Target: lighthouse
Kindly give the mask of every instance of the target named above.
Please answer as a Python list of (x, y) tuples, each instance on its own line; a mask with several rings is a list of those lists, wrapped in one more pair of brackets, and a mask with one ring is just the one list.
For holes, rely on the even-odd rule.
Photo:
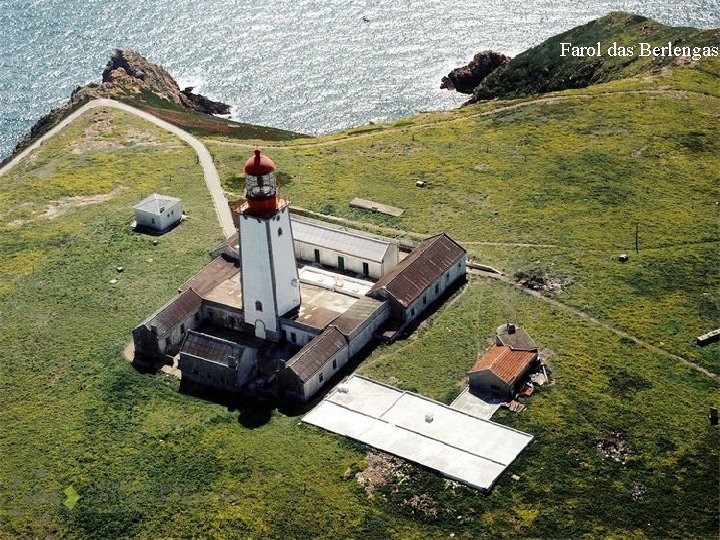
[(275, 164), (257, 148), (245, 164), (245, 201), (240, 205), (238, 213), (238, 225), (240, 244), (242, 298), (245, 322), (253, 326), (256, 337), (273, 341), (281, 341), (279, 318), (300, 305), (300, 291), (289, 212), (289, 201), (280, 197), (275, 176)]

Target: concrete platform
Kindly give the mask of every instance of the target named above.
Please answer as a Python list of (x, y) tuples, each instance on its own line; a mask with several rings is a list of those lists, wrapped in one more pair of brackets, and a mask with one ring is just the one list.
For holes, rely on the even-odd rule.
[(415, 394), (375, 382), (357, 375), (353, 375), (337, 387), (305, 417), (303, 421), (342, 435), (350, 437), (381, 450), (435, 470), (448, 477), (487, 492), (505, 469), (533, 439), (531, 435), (477, 417)]
[(462, 411), (482, 419), (490, 420), (494, 413), (498, 410), (503, 399), (496, 396), (482, 396), (471, 393), (469, 387), (466, 387), (464, 391), (450, 404), (451, 408)]
[(310, 266), (304, 266), (299, 269), (299, 277), (301, 284), (308, 284), (317, 286), (356, 298), (363, 297), (371, 288), (374, 282), (351, 277)]
[(399, 217), (404, 213), (404, 209), (372, 201), (359, 198), (354, 198), (349, 204), (350, 207), (371, 211), (395, 217)]

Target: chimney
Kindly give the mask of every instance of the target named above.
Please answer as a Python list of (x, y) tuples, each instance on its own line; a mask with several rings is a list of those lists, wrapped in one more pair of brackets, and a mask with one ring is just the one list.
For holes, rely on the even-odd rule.
[(155, 326), (154, 324), (150, 326), (150, 330), (152, 334), (156, 335), (158, 334), (158, 330), (156, 324)]
[(507, 333), (510, 334), (514, 334), (516, 329), (516, 327), (514, 323), (512, 323), (508, 322), (506, 328), (507, 326)]
[(237, 359), (232, 355), (228, 355), (228, 367), (231, 369), (236, 369), (237, 365)]

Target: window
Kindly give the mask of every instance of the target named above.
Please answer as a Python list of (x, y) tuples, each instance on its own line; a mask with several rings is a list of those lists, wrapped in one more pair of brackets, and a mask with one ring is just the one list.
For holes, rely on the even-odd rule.
[(181, 335), (182, 333), (183, 335), (186, 331), (186, 328), (184, 323), (183, 322), (180, 326)]
[(427, 303), (427, 301), (426, 296), (423, 296), (423, 305), (426, 305)]
[(314, 249), (314, 260), (316, 264), (319, 264), (320, 262), (320, 253), (319, 249)]
[(155, 224), (155, 218), (151, 218), (151, 223), (154, 224)]
[(165, 341), (165, 345), (166, 349), (170, 347), (171, 346), (171, 342), (170, 338), (166, 338)]
[(445, 275), (446, 282), (447, 281), (449, 281), (449, 273)]
[(295, 332), (291, 332), (290, 334), (292, 343), (297, 343), (297, 334)]
[(414, 317), (415, 315), (415, 308), (412, 308), (411, 311), (411, 317)]
[(363, 275), (368, 276), (369, 274), (369, 265), (366, 261), (362, 263), (363, 267)]
[(283, 232), (282, 228), (278, 228), (278, 236), (282, 236)]
[(333, 370), (336, 370), (337, 368), (337, 359), (333, 359), (332, 364)]
[(338, 268), (340, 271), (344, 271), (345, 267), (345, 264), (344, 257), (340, 256), (338, 256)]
[(255, 307), (256, 311), (262, 312), (263, 311), (263, 307), (261, 302), (260, 301), (256, 301), (255, 303)]
[(319, 384), (320, 382), (321, 384), (324, 380), (324, 374), (321, 372), (318, 377)]
[(233, 327), (234, 327), (236, 322), (235, 317), (230, 317), (229, 320), (230, 326)]
[(458, 262), (457, 265), (458, 270), (461, 266), (461, 262)]
[(435, 294), (438, 294), (439, 290), (439, 284), (436, 283), (435, 286), (434, 291), (435, 289)]

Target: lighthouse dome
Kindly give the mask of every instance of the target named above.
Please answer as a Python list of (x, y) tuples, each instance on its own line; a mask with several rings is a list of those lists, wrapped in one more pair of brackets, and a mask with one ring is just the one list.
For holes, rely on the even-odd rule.
[(244, 169), (245, 174), (259, 177), (267, 175), (275, 171), (275, 165), (269, 157), (262, 155), (260, 149), (255, 149), (254, 155), (249, 158), (245, 164)]

